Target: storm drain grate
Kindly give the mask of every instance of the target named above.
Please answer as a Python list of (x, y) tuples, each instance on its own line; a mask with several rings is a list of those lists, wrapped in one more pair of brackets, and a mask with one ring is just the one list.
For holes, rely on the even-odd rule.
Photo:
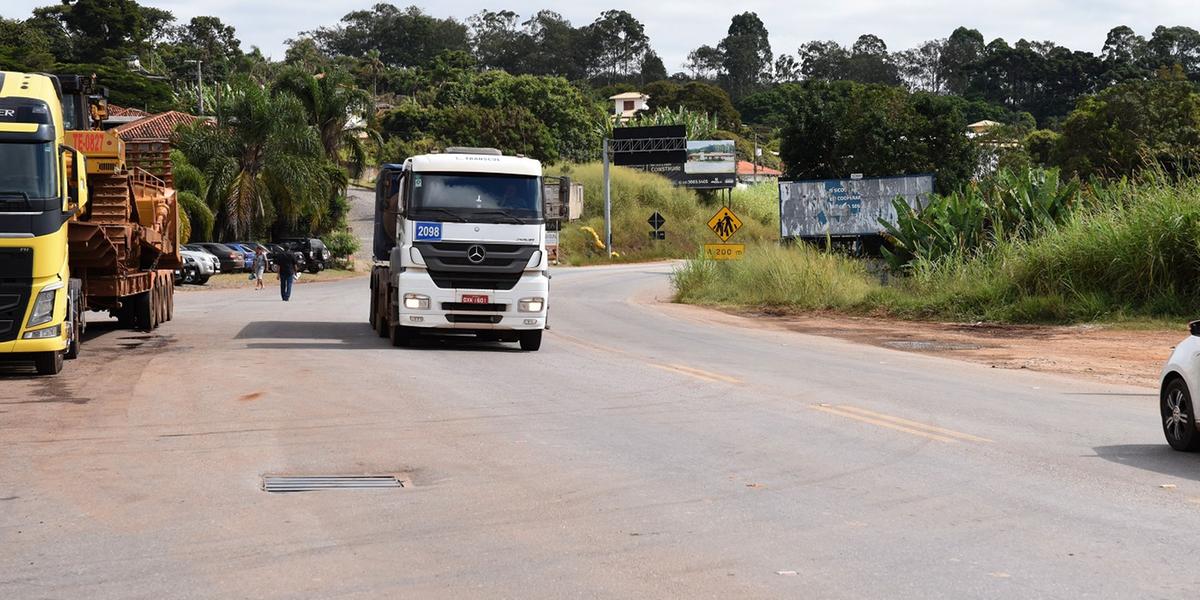
[(263, 476), (263, 489), (267, 492), (299, 492), (332, 489), (367, 489), (390, 488), (404, 488), (404, 481), (392, 475), (361, 475), (359, 476)]

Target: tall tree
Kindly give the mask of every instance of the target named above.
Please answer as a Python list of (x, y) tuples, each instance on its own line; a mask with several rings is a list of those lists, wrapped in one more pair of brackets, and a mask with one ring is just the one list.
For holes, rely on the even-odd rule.
[(772, 53), (767, 29), (756, 13), (746, 12), (733, 17), (726, 36), (720, 43), (718, 47), (723, 59), (722, 65), (723, 69), (722, 79), (726, 88), (734, 99), (740, 98), (750, 93), (762, 84), (770, 81), (772, 62)]
[(1171, 27), (1159, 26), (1154, 31), (1150, 39), (1147, 43), (1147, 57), (1151, 69), (1179, 65), (1188, 76), (1194, 79), (1200, 79), (1200, 32), (1190, 27), (1180, 26)]
[(974, 65), (983, 58), (985, 51), (985, 44), (983, 36), (978, 30), (959, 27), (953, 31), (947, 40), (939, 58), (941, 71), (944, 75), (947, 89), (950, 93), (958, 95), (966, 95), (969, 87)]
[(1108, 32), (1101, 54), (1105, 72), (1103, 78), (1106, 85), (1143, 78), (1149, 73), (1144, 67), (1147, 52), (1146, 41), (1142, 36), (1136, 34), (1132, 28), (1123, 25), (1114, 28)]
[(801, 65), (792, 55), (785, 53), (781, 53), (774, 62), (772, 80), (776, 83), (787, 83), (799, 81), (801, 78)]
[(453, 19), (440, 19), (424, 13), (419, 7), (411, 6), (402, 10), (391, 4), (379, 2), (369, 10), (354, 11), (345, 15), (335, 27), (323, 27), (308, 33), (327, 54), (357, 57), (372, 49), (378, 50), (382, 61), (391, 67), (410, 67), (429, 64), (440, 52), (451, 50), (470, 50), (468, 27)]
[(634, 66), (639, 64), (643, 56), (649, 49), (649, 37), (645, 34), (643, 24), (626, 11), (609, 10), (602, 13), (599, 18), (587, 27), (586, 40), (594, 58), (593, 76), (611, 84), (621, 76), (628, 76)]
[(801, 73), (806, 80), (843, 80), (848, 78), (847, 64), (849, 60), (849, 52), (835, 41), (811, 41), (804, 44), (800, 47), (797, 54), (801, 65)]
[(942, 56), (947, 44), (946, 38), (927, 41), (916, 47), (896, 54), (894, 58), (901, 77), (911, 90), (919, 90), (934, 93), (941, 93), (946, 90), (947, 80), (947, 74), (943, 65)]
[(503, 69), (510, 72), (521, 72), (524, 58), (530, 53), (532, 41), (526, 32), (521, 30), (517, 13), (507, 10), (498, 11), (484, 10), (468, 18), (472, 47), (476, 58), (482, 67)]
[(723, 58), (720, 50), (709, 45), (703, 45), (690, 52), (684, 65), (693, 79), (715, 79), (720, 72), (722, 67)]
[(846, 66), (846, 79), (863, 83), (877, 83), (889, 85), (895, 85), (901, 82), (897, 67), (892, 61), (887, 49), (886, 43), (880, 37), (870, 34), (865, 34), (860, 36), (852, 47)]

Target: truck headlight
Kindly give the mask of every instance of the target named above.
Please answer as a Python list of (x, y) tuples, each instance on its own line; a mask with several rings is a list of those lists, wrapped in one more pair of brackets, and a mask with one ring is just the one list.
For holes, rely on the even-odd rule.
[(410, 258), (413, 264), (418, 265), (425, 266), (426, 263), (420, 251), (417, 247), (410, 247)]
[(544, 306), (544, 299), (539, 297), (529, 298), (521, 299), (518, 304), (518, 308), (519, 312), (541, 312)]
[(27, 323), (27, 327), (33, 327), (47, 323), (52, 320), (55, 306), (55, 302), (57, 290), (63, 287), (61, 283), (52, 284), (41, 290), (36, 298), (31, 314)]
[(527, 264), (526, 269), (536, 269), (541, 263), (542, 257), (542, 253), (540, 250), (536, 250), (532, 254)]
[(56, 325), (54, 326), (24, 333), (22, 337), (24, 339), (48, 339), (60, 337), (61, 325)]
[(403, 298), (404, 300), (404, 305), (406, 309), (422, 310), (426, 310), (430, 308), (430, 298), (425, 295), (410, 293), (406, 293)]

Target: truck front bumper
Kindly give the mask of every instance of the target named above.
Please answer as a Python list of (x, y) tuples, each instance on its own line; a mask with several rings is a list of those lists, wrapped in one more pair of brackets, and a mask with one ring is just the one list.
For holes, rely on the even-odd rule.
[[(545, 329), (546, 324), (549, 278), (540, 271), (525, 272), (513, 288), (508, 290), (449, 288), (439, 288), (424, 270), (410, 269), (396, 275), (397, 303), (398, 324), (412, 328), (472, 331), (512, 331)], [(406, 293), (428, 298), (428, 309), (409, 308), (404, 305)], [(540, 298), (542, 305), (539, 311), (520, 311), (521, 300)], [(464, 303), (464, 295), (478, 300), (480, 296), (487, 296), (487, 304)]]
[[(60, 322), (58, 336), (54, 337), (37, 339), (18, 339), (6, 342), (0, 343), (0, 355), (7, 354), (20, 354), (53, 351), (64, 351), (67, 347), (67, 328), (65, 322)], [(38, 327), (30, 331), (46, 329), (48, 327)], [(28, 330), (22, 330), (22, 335)]]

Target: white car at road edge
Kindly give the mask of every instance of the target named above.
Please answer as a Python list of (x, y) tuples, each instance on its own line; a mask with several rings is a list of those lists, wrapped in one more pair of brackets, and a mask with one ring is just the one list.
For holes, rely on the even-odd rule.
[(1200, 328), (1200, 321), (1194, 321), (1189, 324), (1190, 336), (1177, 345), (1162, 372), (1160, 378), (1160, 414), (1163, 431), (1169, 445), (1176, 450), (1190, 452), (1200, 450), (1200, 432), (1197, 428), (1197, 418), (1192, 390), (1200, 389)]

